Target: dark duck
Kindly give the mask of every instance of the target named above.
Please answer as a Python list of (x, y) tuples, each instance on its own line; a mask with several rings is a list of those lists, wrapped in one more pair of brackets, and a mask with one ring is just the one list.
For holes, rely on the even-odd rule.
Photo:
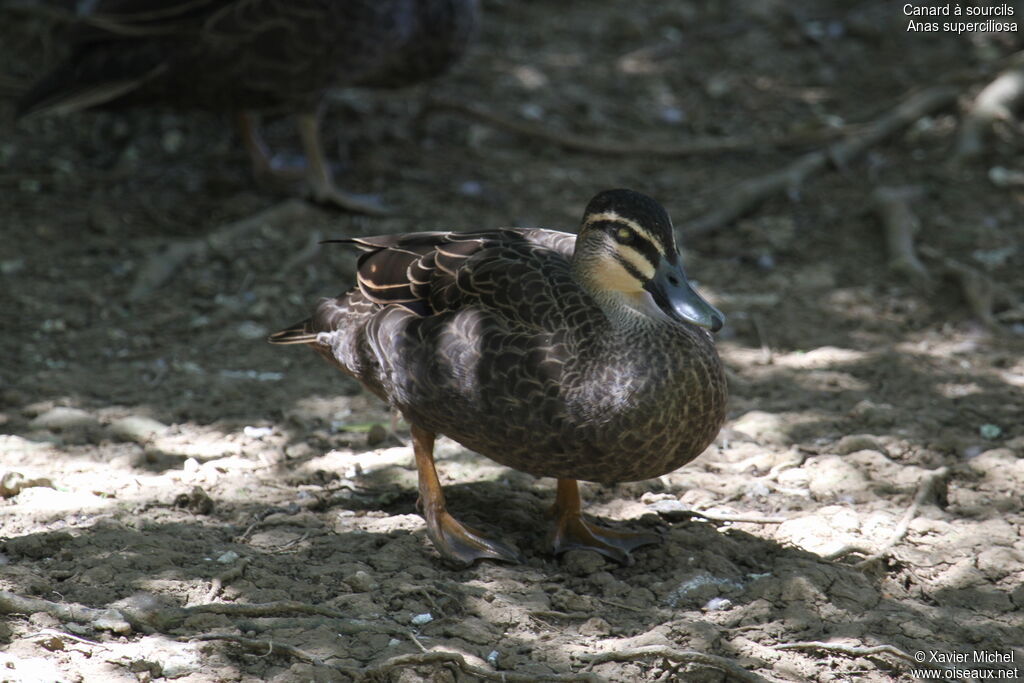
[(257, 116), (261, 112), (294, 114), (306, 158), (304, 178), (310, 198), (362, 213), (380, 213), (384, 210), (375, 200), (346, 193), (336, 187), (320, 141), (319, 108), (325, 92), (332, 87), (399, 88), (442, 74), (462, 56), (476, 30), (479, 0), (176, 0), (104, 0), (70, 31), (71, 56), (25, 92), (18, 105), (18, 116), (68, 113), (87, 108), (156, 105), (235, 112), (258, 179), (287, 175), (275, 167), (259, 134)]
[(555, 553), (585, 547), (624, 562), (634, 548), (659, 540), (656, 535), (603, 528), (583, 519), (577, 480), (608, 483), (642, 480), (671, 472), (695, 458), (713, 441), (725, 419), (727, 384), (711, 334), (723, 325), (723, 315), (693, 290), (684, 273), (668, 214), (654, 199), (626, 189), (599, 193), (587, 206), (578, 234), (535, 228), (508, 228), (476, 232), (426, 232), (340, 240), (361, 249), (356, 285), (338, 297), (322, 299), (310, 319), (271, 336), (272, 343), (307, 345), (403, 414), (410, 425), (419, 480), (420, 507), (432, 542), (444, 557), (461, 565), (485, 558), (514, 561), (520, 556), (512, 548), (458, 522), (448, 513), (432, 457), (435, 437), (440, 433), (500, 463), (533, 475), (557, 478), (552, 539)]

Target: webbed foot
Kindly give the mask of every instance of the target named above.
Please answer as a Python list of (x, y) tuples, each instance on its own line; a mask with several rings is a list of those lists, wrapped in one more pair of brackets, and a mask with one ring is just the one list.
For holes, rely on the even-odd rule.
[(572, 549), (591, 549), (624, 565), (632, 564), (631, 551), (638, 547), (661, 542), (661, 536), (648, 532), (630, 532), (611, 529), (587, 522), (582, 518), (579, 490), (575, 479), (558, 479), (556, 501), (552, 509), (555, 520), (551, 538), (554, 552), (558, 555)]
[(431, 514), (428, 509), (423, 512), (427, 523), (427, 532), (435, 547), (446, 560), (458, 565), (467, 566), (479, 560), (488, 559), (514, 563), (523, 563), (523, 558), (515, 549), (504, 543), (486, 538), (482, 533), (455, 520), (444, 508)]
[(434, 433), (423, 429), (414, 424), (409, 424), (418, 474), (419, 506), (427, 525), (427, 533), (436, 548), (444, 558), (455, 564), (465, 566), (483, 559), (490, 559), (520, 564), (524, 559), (514, 548), (498, 541), (490, 540), (478, 531), (459, 522), (447, 512), (444, 495), (434, 465), (433, 455)]

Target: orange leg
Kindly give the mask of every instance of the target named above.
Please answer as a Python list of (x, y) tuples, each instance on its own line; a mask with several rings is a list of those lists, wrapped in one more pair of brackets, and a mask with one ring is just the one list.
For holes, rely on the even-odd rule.
[(418, 505), (426, 522), (428, 535), (441, 555), (448, 560), (461, 565), (468, 565), (480, 559), (492, 559), (517, 563), (523, 561), (518, 552), (503, 543), (487, 539), (479, 532), (458, 522), (447, 512), (445, 498), (434, 466), (433, 447), (436, 434), (411, 424), (411, 434), (418, 473), (419, 493)]
[(623, 532), (598, 526), (587, 522), (582, 517), (580, 496), (578, 484), (575, 479), (557, 479), (556, 500), (551, 511), (555, 521), (552, 539), (555, 553), (560, 554), (571, 549), (591, 549), (624, 564), (630, 564), (632, 560), (629, 553), (637, 547), (660, 542), (660, 536), (652, 533)]

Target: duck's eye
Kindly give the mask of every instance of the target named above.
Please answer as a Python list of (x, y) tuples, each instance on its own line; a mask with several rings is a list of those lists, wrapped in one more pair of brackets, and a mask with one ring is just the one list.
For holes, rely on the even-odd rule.
[(617, 241), (624, 244), (628, 244), (632, 242), (634, 238), (634, 234), (632, 230), (622, 227), (623, 228), (618, 228), (615, 234)]

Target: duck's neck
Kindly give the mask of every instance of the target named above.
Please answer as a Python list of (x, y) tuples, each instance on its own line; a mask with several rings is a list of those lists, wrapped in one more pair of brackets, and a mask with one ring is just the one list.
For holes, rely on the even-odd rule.
[(657, 331), (676, 324), (656, 304), (650, 294), (644, 291), (633, 293), (605, 290), (590, 293), (592, 297), (604, 314), (613, 332), (629, 337)]

